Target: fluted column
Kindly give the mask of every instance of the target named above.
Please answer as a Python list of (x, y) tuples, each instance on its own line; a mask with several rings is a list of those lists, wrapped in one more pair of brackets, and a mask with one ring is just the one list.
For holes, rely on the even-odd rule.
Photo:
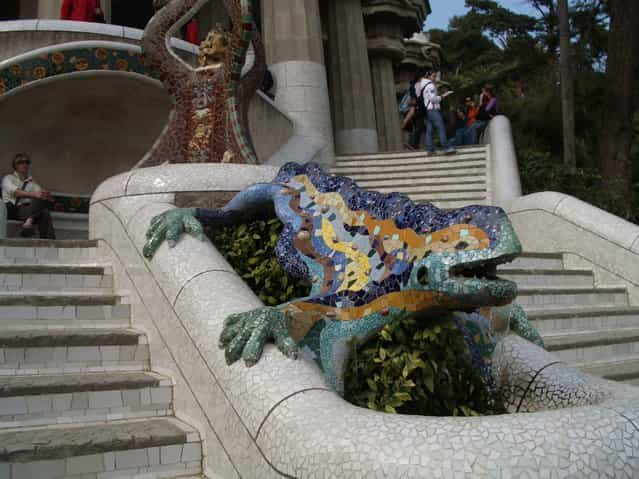
[(328, 38), (330, 82), (333, 105), (333, 116), (335, 124), (335, 143), (337, 152), (343, 154), (378, 152), (378, 142), (371, 76), (364, 25), (361, 0), (328, 0)]
[(398, 105), (393, 66), (393, 60), (387, 56), (379, 55), (371, 57), (371, 70), (374, 96), (374, 100), (379, 147), (379, 151), (398, 151), (403, 149), (403, 143), (401, 129), (400, 116), (398, 110)]
[[(275, 104), (293, 118), (295, 135), (309, 144), (317, 144), (321, 152), (312, 159), (327, 167), (331, 166), (334, 160), (332, 128), (326, 71), (324, 61), (320, 15), (318, 0), (263, 0), (262, 9), (263, 26), (262, 30), (268, 66), (274, 77), (275, 83)], [(297, 161), (302, 161), (310, 159), (301, 158)]]

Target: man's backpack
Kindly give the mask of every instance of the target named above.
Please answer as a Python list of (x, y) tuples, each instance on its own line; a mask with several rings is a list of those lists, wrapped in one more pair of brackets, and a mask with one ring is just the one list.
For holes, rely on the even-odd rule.
[(424, 93), (426, 88), (432, 83), (431, 81), (427, 81), (422, 88), (420, 92), (420, 95), (417, 99), (416, 106), (416, 112), (417, 114), (425, 116), (427, 112), (427, 107), (424, 101)]
[(401, 115), (406, 115), (408, 112), (410, 108), (411, 93), (410, 89), (405, 92), (399, 104), (399, 111)]

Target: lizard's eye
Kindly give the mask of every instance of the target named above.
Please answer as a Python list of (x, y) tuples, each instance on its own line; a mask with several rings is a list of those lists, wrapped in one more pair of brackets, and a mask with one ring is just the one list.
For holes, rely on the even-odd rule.
[(467, 248), (468, 248), (469, 244), (467, 242), (463, 241), (460, 241), (456, 244), (455, 249), (459, 250), (463, 250)]
[(420, 284), (424, 286), (428, 286), (428, 270), (426, 266), (421, 266), (423, 267), (420, 267), (417, 273), (417, 279)]

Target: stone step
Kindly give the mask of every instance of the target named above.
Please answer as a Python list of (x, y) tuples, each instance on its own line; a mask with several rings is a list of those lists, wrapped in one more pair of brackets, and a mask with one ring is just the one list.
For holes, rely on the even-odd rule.
[(570, 308), (542, 310), (527, 310), (528, 317), (535, 325), (541, 334), (577, 331), (639, 327), (639, 308), (633, 307), (623, 307), (619, 308), (611, 307), (589, 307), (587, 308)]
[(80, 372), (98, 372), (118, 370), (127, 371), (140, 371), (148, 368), (149, 358), (149, 349), (145, 334), (131, 329), (96, 329), (33, 330), (29, 329), (21, 331), (0, 331), (0, 376), (47, 374), (62, 374)]
[(410, 181), (439, 179), (455, 181), (457, 179), (474, 179), (479, 178), (485, 181), (486, 177), (486, 166), (481, 166), (466, 168), (462, 167), (457, 169), (453, 167), (445, 169), (422, 169), (418, 170), (414, 169), (406, 171), (395, 172), (391, 170), (379, 172), (380, 171), (364, 172), (355, 171), (348, 175), (359, 184), (362, 182), (371, 181), (387, 180), (392, 181)]
[(69, 264), (96, 263), (98, 241), (91, 240), (49, 240), (9, 238), (0, 240), (0, 263), (36, 264), (64, 263)]
[(587, 373), (600, 377), (611, 380), (635, 383), (639, 380), (639, 355), (634, 356), (628, 356), (621, 358), (608, 358), (604, 360), (597, 361), (593, 361), (586, 363), (576, 363), (575, 366)]
[(418, 187), (423, 189), (432, 188), (455, 187), (459, 189), (466, 187), (475, 187), (479, 185), (485, 186), (486, 182), (485, 175), (476, 175), (474, 176), (450, 177), (428, 178), (419, 179), (408, 177), (393, 179), (384, 178), (369, 180), (358, 180), (357, 183), (362, 188), (379, 190), (381, 188), (391, 188), (404, 193), (406, 188)]
[(113, 292), (113, 274), (111, 268), (99, 265), (55, 264), (0, 264), (0, 293), (4, 291), (75, 292)]
[(555, 309), (562, 307), (588, 307), (592, 306), (596, 307), (607, 306), (628, 306), (628, 300), (627, 290), (622, 287), (600, 287), (596, 288), (586, 287), (558, 288), (560, 287), (520, 287), (518, 290), (517, 302), (526, 309), (540, 309), (544, 308)]
[(377, 157), (342, 157), (337, 159), (335, 165), (336, 168), (357, 166), (362, 167), (372, 167), (392, 165), (423, 165), (440, 164), (444, 163), (451, 164), (477, 160), (485, 162), (486, 158), (486, 151), (472, 151), (466, 153), (454, 155), (418, 156), (395, 156), (391, 157), (387, 156)]
[(4, 431), (0, 433), (0, 477), (11, 479), (51, 479), (95, 477), (135, 477), (139, 476), (159, 478), (184, 476), (201, 474), (202, 451), (199, 435), (193, 428), (174, 418), (155, 418), (89, 424), (52, 426)]
[(359, 175), (367, 173), (398, 172), (404, 172), (406, 177), (428, 171), (440, 173), (444, 171), (450, 172), (461, 171), (468, 174), (468, 169), (473, 168), (485, 168), (486, 159), (454, 160), (449, 159), (440, 161), (428, 163), (407, 164), (387, 163), (383, 163), (372, 165), (359, 165), (337, 166), (331, 168), (331, 173), (344, 176), (349, 176), (353, 173)]
[(77, 305), (55, 306), (0, 306), (0, 331), (7, 330), (22, 330), (30, 328), (46, 329), (83, 328), (109, 328), (126, 326), (130, 324), (131, 312), (131, 304), (116, 304), (114, 305)]
[(165, 416), (172, 413), (172, 384), (169, 379), (153, 373), (127, 373), (116, 372), (97, 374), (77, 374), (26, 376), (12, 376), (0, 377), (0, 428), (30, 427), (42, 425), (113, 420), (117, 419)]
[[(53, 212), (51, 214), (57, 239), (88, 239), (88, 233), (89, 221), (88, 214)], [(7, 223), (7, 235), (9, 238), (14, 237), (20, 237), (22, 222), (9, 220)]]
[(0, 307), (11, 306), (21, 306), (43, 307), (66, 306), (72, 305), (79, 306), (92, 306), (115, 305), (119, 303), (121, 297), (115, 294), (95, 292), (75, 292), (71, 293), (63, 292), (0, 292)]
[(507, 265), (499, 268), (499, 277), (516, 282), (519, 286), (524, 287), (594, 287), (594, 275), (591, 269), (573, 269), (569, 270), (557, 269), (526, 269), (512, 268)]
[(465, 201), (470, 205), (475, 204), (474, 201), (485, 200), (486, 198), (486, 191), (485, 189), (478, 191), (451, 191), (439, 193), (432, 193), (428, 191), (413, 193), (409, 194), (408, 197), (414, 201), (421, 202), (437, 203), (440, 202), (444, 203), (451, 202), (461, 202)]
[[(388, 152), (380, 153), (362, 154), (340, 155), (335, 158), (337, 162), (352, 160), (370, 159), (383, 161), (385, 160), (399, 158), (424, 158), (429, 156), (426, 150), (418, 150), (414, 151), (406, 151)], [(486, 146), (480, 146), (458, 147), (456, 155), (451, 156), (460, 156), (478, 153), (486, 153)], [(436, 155), (445, 158), (450, 157), (450, 155)]]
[(532, 269), (564, 269), (563, 260), (563, 254), (559, 253), (546, 253), (524, 252), (512, 262), (500, 267), (499, 271), (503, 268)]
[(561, 360), (572, 364), (576, 363), (585, 364), (595, 361), (639, 355), (639, 328), (623, 328), (618, 329), (557, 333), (543, 335), (546, 349), (554, 353)]
[(449, 194), (465, 194), (466, 196), (478, 194), (486, 195), (486, 186), (485, 182), (470, 184), (450, 184), (425, 186), (418, 184), (407, 186), (398, 187), (394, 186), (388, 186), (377, 188), (375, 190), (384, 193), (400, 192), (410, 196), (421, 195), (425, 195), (429, 197), (444, 197)]
[(432, 200), (423, 199), (419, 200), (414, 198), (414, 195), (410, 195), (410, 198), (417, 203), (422, 204), (430, 203), (443, 210), (453, 210), (468, 206), (479, 205), (486, 205), (488, 202), (485, 197), (481, 197), (469, 198), (458, 200), (442, 200), (436, 199)]

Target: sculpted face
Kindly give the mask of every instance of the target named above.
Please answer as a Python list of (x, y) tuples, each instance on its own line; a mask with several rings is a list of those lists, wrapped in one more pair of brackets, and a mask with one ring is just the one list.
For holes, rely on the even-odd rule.
[(224, 31), (218, 26), (216, 29), (209, 32), (206, 39), (200, 44), (200, 48), (199, 63), (200, 67), (213, 66), (223, 63), (226, 57), (229, 45), (228, 33)]

